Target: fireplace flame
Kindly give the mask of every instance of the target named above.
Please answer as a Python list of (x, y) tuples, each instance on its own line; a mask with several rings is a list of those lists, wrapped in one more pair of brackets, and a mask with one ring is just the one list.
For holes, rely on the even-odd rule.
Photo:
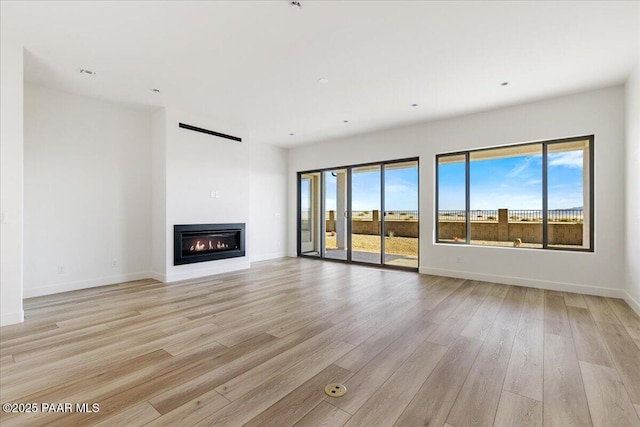
[(229, 248), (229, 245), (220, 241), (216, 241), (215, 247), (211, 240), (208, 241), (208, 246), (204, 243), (203, 243), (199, 240), (197, 240), (195, 245), (190, 246), (190, 252), (195, 252), (208, 250), (221, 249), (225, 249)]

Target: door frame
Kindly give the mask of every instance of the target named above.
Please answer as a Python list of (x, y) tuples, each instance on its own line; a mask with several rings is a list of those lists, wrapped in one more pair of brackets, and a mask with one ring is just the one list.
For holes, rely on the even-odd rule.
[[(420, 215), (418, 215), (418, 268), (393, 265), (385, 263), (385, 192), (385, 165), (400, 163), (416, 162), (418, 177), (417, 181), (418, 189), (418, 212), (420, 212), (420, 167), (419, 157), (406, 158), (380, 161), (351, 165), (331, 167), (301, 171), (297, 172), (297, 227), (296, 231), (297, 239), (297, 256), (312, 259), (317, 259), (328, 261), (346, 263), (410, 271), (418, 271), (419, 263)], [(376, 264), (356, 261), (352, 260), (352, 169), (367, 166), (380, 166), (381, 186), (381, 216), (380, 220), (381, 226), (380, 238), (381, 244), (380, 263)], [(347, 260), (324, 257), (324, 231), (326, 227), (324, 223), (325, 219), (324, 204), (324, 172), (331, 171), (345, 168), (347, 173)], [(320, 199), (316, 201), (318, 210), (316, 218), (320, 218), (320, 227), (314, 224), (313, 229), (319, 228), (320, 232), (316, 240), (318, 247), (318, 255), (305, 254), (302, 250), (301, 233), (301, 183), (302, 175), (319, 174), (318, 193)]]

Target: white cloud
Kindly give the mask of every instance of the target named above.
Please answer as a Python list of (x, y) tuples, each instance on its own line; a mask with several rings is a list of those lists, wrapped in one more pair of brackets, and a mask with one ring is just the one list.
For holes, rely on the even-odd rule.
[(542, 182), (542, 180), (538, 179), (532, 179), (534, 180), (530, 180), (525, 183), (527, 185), (534, 185), (541, 184)]
[(570, 152), (556, 153), (552, 153), (548, 155), (549, 163), (550, 166), (562, 166), (572, 168), (583, 168), (583, 151), (571, 151)]
[(526, 157), (522, 160), (514, 167), (508, 172), (506, 176), (510, 178), (516, 177), (521, 174), (521, 173), (527, 169), (532, 159), (532, 157)]

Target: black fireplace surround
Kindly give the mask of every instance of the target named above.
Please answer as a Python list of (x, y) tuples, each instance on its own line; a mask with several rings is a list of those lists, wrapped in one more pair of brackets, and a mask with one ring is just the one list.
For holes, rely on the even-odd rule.
[(200, 224), (174, 225), (174, 265), (178, 265), (245, 256), (245, 223), (233, 223), (231, 224)]

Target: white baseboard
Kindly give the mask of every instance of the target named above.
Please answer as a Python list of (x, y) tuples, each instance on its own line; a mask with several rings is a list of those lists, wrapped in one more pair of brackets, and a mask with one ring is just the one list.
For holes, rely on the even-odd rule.
[(250, 268), (250, 263), (247, 259), (242, 262), (219, 266), (211, 268), (192, 270), (181, 272), (175, 272), (167, 274), (164, 281), (166, 283), (203, 277), (226, 273)]
[(0, 326), (5, 326), (24, 322), (24, 310), (20, 310), (10, 313), (5, 313), (0, 316)]
[(24, 298), (28, 298), (53, 294), (95, 287), (136, 280), (146, 279), (151, 277), (151, 272), (139, 272), (135, 273), (122, 274), (85, 280), (57, 284), (49, 286), (32, 289), (25, 288), (23, 292), (24, 294)]
[(280, 252), (261, 255), (251, 257), (251, 263), (265, 261), (274, 259), (283, 258), (287, 257), (287, 252), (283, 251)]
[(150, 273), (149, 277), (155, 280), (165, 283), (167, 282), (166, 275), (162, 273), (154, 272), (150, 272)]
[(629, 293), (625, 291), (625, 295), (623, 298), (632, 309), (640, 316), (640, 303), (632, 297)]
[(498, 283), (519, 286), (523, 286), (551, 290), (577, 293), (608, 297), (626, 299), (631, 297), (623, 290), (570, 283), (538, 280), (528, 278), (504, 276), (454, 270), (420, 267), (418, 271), (422, 274), (426, 274), (449, 277)]

